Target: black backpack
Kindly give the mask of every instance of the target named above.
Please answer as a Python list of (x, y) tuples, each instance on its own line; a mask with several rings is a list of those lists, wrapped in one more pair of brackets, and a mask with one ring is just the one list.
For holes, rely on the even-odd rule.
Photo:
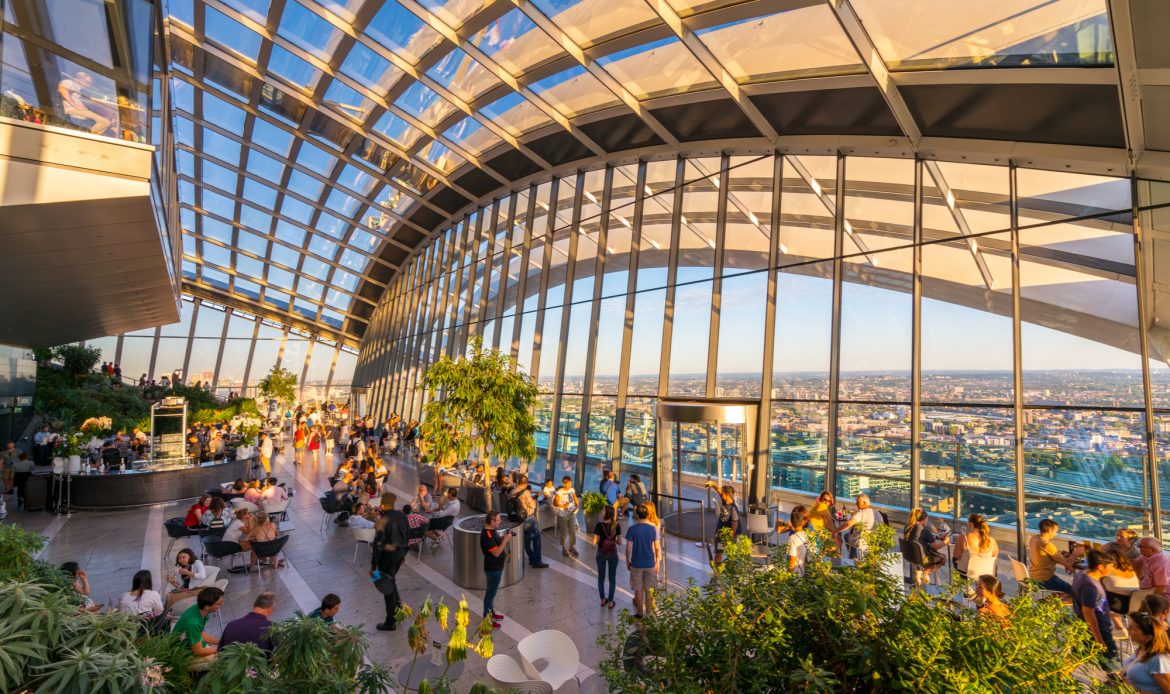
[(509, 521), (516, 523), (522, 523), (527, 519), (528, 514), (524, 506), (520, 501), (519, 495), (509, 495), (505, 503), (505, 508)]

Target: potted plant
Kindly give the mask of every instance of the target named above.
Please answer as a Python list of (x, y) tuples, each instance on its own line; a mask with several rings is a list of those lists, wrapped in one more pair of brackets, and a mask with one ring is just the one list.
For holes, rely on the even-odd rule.
[(581, 503), (585, 516), (586, 527), (590, 533), (600, 520), (604, 509), (607, 505), (606, 498), (601, 494), (597, 492), (587, 492), (581, 498)]
[[(510, 357), (497, 351), (484, 349), (481, 336), (471, 340), (467, 356), (454, 360), (446, 356), (429, 366), (418, 387), (428, 393), (420, 428), (421, 450), (442, 467), (451, 467), (457, 461), (469, 459), (474, 451), (486, 465), (493, 457), (501, 461), (514, 457), (526, 460), (535, 457), (535, 425), (533, 410), (539, 391), (530, 376), (514, 366)], [(490, 510), (491, 494), (486, 499)]]
[[(59, 469), (70, 474), (79, 474), (81, 469), (80, 456), (84, 449), (82, 441), (82, 434), (78, 433), (71, 434), (63, 433), (57, 435), (54, 451), (55, 456), (54, 467), (55, 471)], [(61, 464), (56, 463), (57, 459), (61, 459)]]

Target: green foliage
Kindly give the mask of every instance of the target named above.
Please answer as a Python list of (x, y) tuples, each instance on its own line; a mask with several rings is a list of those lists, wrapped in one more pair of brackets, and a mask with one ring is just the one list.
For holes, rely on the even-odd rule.
[(273, 625), (269, 633), (275, 645), (270, 660), (253, 644), (234, 644), (219, 653), (210, 672), (200, 680), (197, 691), (208, 694), (319, 692), (341, 694), (356, 692), (363, 694), (389, 691), (392, 676), (384, 666), (364, 663), (369, 642), (358, 626), (336, 627), (298, 612), (296, 616)]
[(601, 513), (607, 505), (606, 497), (598, 492), (587, 492), (581, 498), (581, 505), (583, 510), (586, 514)]
[(34, 360), (38, 363), (43, 363), (51, 361), (55, 357), (55, 352), (54, 348), (49, 348), (39, 347), (33, 349)]
[(480, 451), (485, 461), (490, 454), (502, 460), (514, 457), (528, 459), (535, 457), (535, 422), (531, 413), (539, 392), (531, 377), (520, 370), (512, 370), (511, 358), (496, 351), (483, 349), (482, 337), (476, 336), (469, 347), (467, 356), (454, 360), (446, 356), (429, 366), (418, 388), (427, 390), (428, 401), (424, 408), (420, 431), (425, 453), (446, 465), (468, 458), (473, 451)]
[(64, 370), (41, 366), (37, 371), (36, 408), (39, 413), (62, 421), (71, 428), (76, 426), (89, 417), (107, 416), (111, 418), (114, 428), (128, 430), (143, 421), (149, 422), (149, 406), (140, 389), (129, 386), (114, 387), (109, 379), (97, 373), (84, 373), (75, 377)]
[(654, 692), (999, 692), (1066, 692), (1084, 689), (1073, 673), (1099, 653), (1084, 625), (1056, 600), (1037, 601), (1029, 594), (1010, 599), (1011, 619), (984, 618), (953, 601), (966, 586), (958, 582), (933, 597), (917, 589), (907, 596), (899, 579), (882, 570), (894, 540), (891, 528), (881, 525), (867, 538), (872, 551), (854, 567), (831, 568), (817, 548), (829, 546), (826, 536), (813, 540), (803, 578), (783, 570), (786, 547), (778, 548), (772, 567), (761, 567), (752, 557), (748, 539), (727, 537), (726, 557), (707, 588), (693, 584), (682, 592), (659, 593), (656, 613), (636, 622), (625, 612), (619, 627), (598, 640), (608, 651), (601, 668), (611, 690)]
[(45, 538), (38, 534), (27, 531), (17, 526), (0, 524), (0, 581), (24, 581), (31, 578), (35, 561), (32, 557), (45, 546)]
[(68, 375), (77, 376), (91, 373), (101, 358), (100, 348), (73, 344), (69, 344), (56, 347), (52, 351), (54, 357), (62, 362), (64, 370)]
[(259, 392), (263, 398), (275, 399), (282, 404), (296, 402), (298, 377), (289, 371), (274, 365), (272, 369), (258, 384)]
[[(470, 612), (465, 598), (461, 598), (453, 616), (442, 598), (434, 604), (428, 596), (423, 605), (416, 611), (407, 605), (400, 606), (396, 616), (396, 621), (409, 623), (407, 631), (407, 643), (413, 655), (406, 677), (409, 681), (419, 656), (426, 654), (431, 645), (429, 628), (436, 626), (443, 633), (448, 635), (444, 658), (447, 666), (434, 683), (424, 678), (419, 684), (417, 691), (421, 694), (425, 692), (454, 694), (455, 690), (447, 677), (447, 672), (454, 663), (466, 660), (468, 649), (486, 659), (492, 656), (494, 648), (492, 636), (492, 620), (486, 616), (475, 629), (472, 635), (480, 640), (473, 644), (469, 642), (468, 629), (470, 622)], [(490, 694), (491, 690), (478, 682), (468, 693)]]

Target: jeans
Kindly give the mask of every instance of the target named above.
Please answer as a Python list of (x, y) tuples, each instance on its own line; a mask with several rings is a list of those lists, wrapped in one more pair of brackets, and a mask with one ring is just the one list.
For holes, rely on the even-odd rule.
[(542, 563), (542, 538), (538, 523), (534, 515), (525, 520), (523, 540), (524, 546), (524, 550), (530, 564), (534, 566)]
[(1048, 579), (1040, 581), (1036, 581), (1040, 586), (1047, 590), (1063, 593), (1068, 595), (1072, 595), (1072, 589), (1068, 582), (1057, 576), (1054, 575)]
[(396, 612), (401, 603), (396, 581), (396, 576), (405, 559), (405, 552), (397, 551), (393, 552), (384, 552), (380, 555), (378, 563), (378, 570), (383, 574), (390, 577), (391, 583), (391, 589), (389, 593), (384, 593), (384, 602), (386, 613), (386, 623), (392, 624), (396, 623)]
[[(616, 586), (616, 574), (618, 563), (618, 555), (616, 551), (607, 557), (599, 550), (596, 555), (596, 560), (598, 575), (598, 583), (599, 597), (603, 600), (613, 601)], [(608, 595), (606, 592), (606, 577), (608, 573), (608, 584), (609, 582)]]
[(502, 578), (503, 569), (494, 571), (485, 571), (487, 581), (486, 590), (484, 598), (484, 617), (490, 617), (494, 611), (494, 600)]

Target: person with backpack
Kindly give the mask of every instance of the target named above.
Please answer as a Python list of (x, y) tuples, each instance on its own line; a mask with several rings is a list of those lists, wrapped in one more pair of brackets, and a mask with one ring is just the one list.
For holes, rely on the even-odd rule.
[(542, 560), (542, 539), (538, 521), (536, 516), (537, 504), (530, 491), (527, 475), (521, 475), (517, 483), (508, 496), (506, 502), (506, 510), (510, 521), (522, 524), (524, 536), (523, 540), (524, 550), (530, 565), (534, 568), (548, 568), (549, 565)]
[[(720, 536), (723, 529), (730, 529), (732, 536), (743, 534), (743, 530), (738, 508), (735, 501), (735, 489), (730, 485), (723, 485), (719, 490), (719, 497), (720, 501), (717, 511), (718, 515), (715, 536), (714, 563), (721, 564), (723, 560), (723, 549)], [(708, 481), (707, 486), (714, 488), (715, 483)]]
[[(621, 527), (618, 523), (616, 510), (615, 506), (607, 506), (604, 510), (602, 520), (597, 523), (593, 532), (596, 549), (596, 562), (598, 574), (598, 588), (602, 606), (611, 609), (615, 608), (614, 596), (616, 585), (616, 574), (618, 562), (618, 555), (617, 546), (621, 544)], [(606, 590), (606, 579), (608, 575), (608, 594)]]

